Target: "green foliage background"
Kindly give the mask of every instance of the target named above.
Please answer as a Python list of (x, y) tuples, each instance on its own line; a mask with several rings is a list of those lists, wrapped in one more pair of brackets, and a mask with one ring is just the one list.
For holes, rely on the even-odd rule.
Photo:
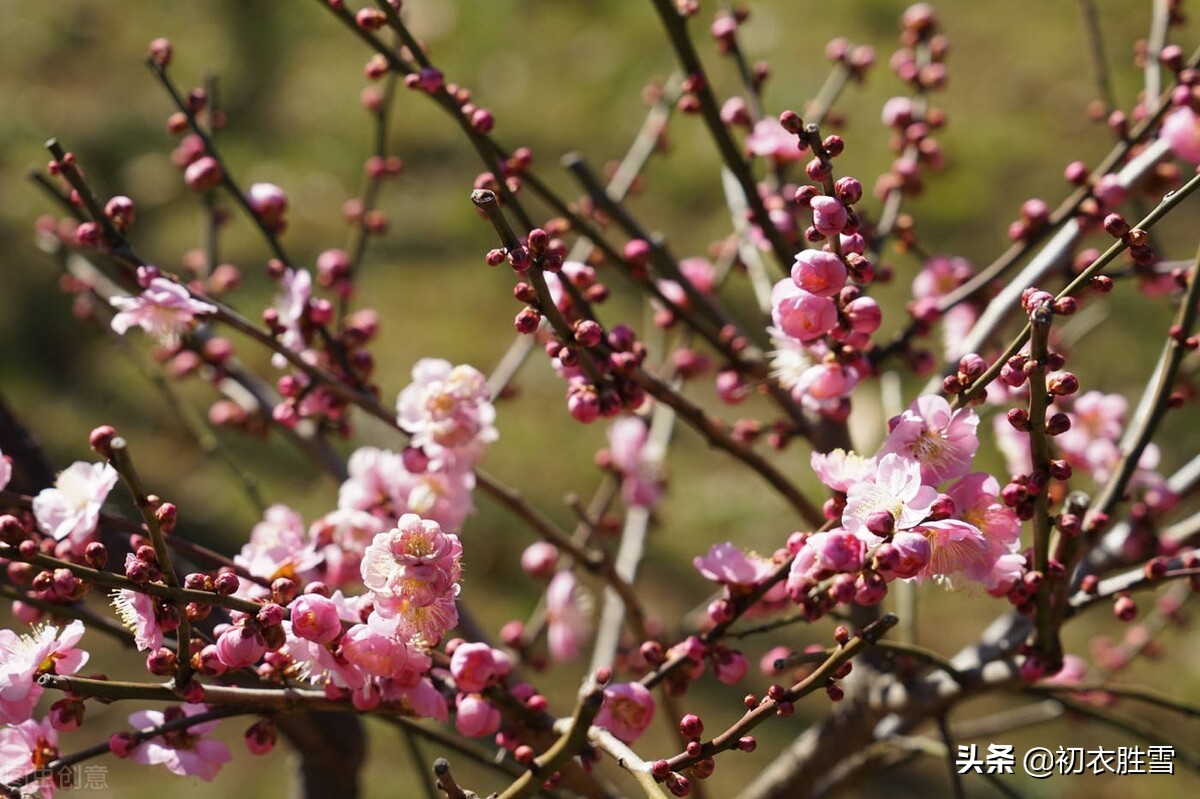
[[(232, 552), (256, 519), (221, 468), (198, 454), (174, 416), (101, 330), (73, 319), (52, 260), (33, 248), (33, 221), (51, 208), (24, 176), (46, 161), (41, 142), (54, 135), (73, 151), (102, 195), (129, 194), (139, 203), (133, 238), (141, 254), (173, 270), (202, 239), (202, 207), (168, 161), (174, 141), (163, 129), (170, 104), (141, 62), (149, 39), (167, 35), (176, 45), (173, 75), (186, 86), (215, 71), (229, 122), (220, 145), (243, 185), (264, 179), (287, 189), (292, 206), (286, 244), (301, 264), (346, 239), (339, 206), (357, 192), (369, 141), (367, 116), (358, 104), (365, 50), (316, 3), (245, 0), (75, 0), (38, 4), (0, 1), (0, 297), (0, 390), (59, 467), (87, 458), (86, 434), (96, 423), (114, 423), (128, 439), (154, 489), (180, 506), (182, 532)], [(1025, 197), (1042, 197), (1053, 205), (1068, 191), (1060, 171), (1069, 160), (1099, 161), (1112, 137), (1084, 113), (1096, 93), (1076, 3), (1020, 0), (999, 4), (955, 0), (938, 4), (952, 47), (949, 87), (934, 99), (951, 118), (942, 140), (949, 166), (911, 206), (925, 249), (986, 263), (1006, 245), (1005, 229)], [(449, 80), (468, 86), (496, 116), (499, 141), (533, 147), (538, 172), (570, 197), (577, 193), (555, 161), (578, 149), (597, 165), (621, 156), (642, 119), (641, 87), (675, 67), (649, 3), (611, 0), (411, 0), (405, 10)], [(391, 140), (407, 169), (382, 195), (392, 230), (372, 245), (358, 298), (383, 314), (377, 374), (386, 402), (406, 383), (413, 360), (430, 355), (491, 369), (508, 343), (515, 309), (507, 277), (481, 264), (493, 236), (466, 200), (479, 164), (448, 118), (420, 96), (401, 90)], [(773, 72), (765, 97), (770, 113), (803, 106), (827, 75), (823, 44), (836, 34), (876, 45), (881, 65), (840, 100), (848, 148), (837, 168), (871, 183), (890, 160), (878, 116), (882, 101), (905, 90), (886, 68), (904, 3), (879, 0), (821, 3), (775, 0), (756, 4), (742, 43), (752, 58), (769, 58)], [(677, 438), (671, 481), (642, 588), (663, 619), (677, 618), (706, 594), (689, 561), (713, 543), (728, 539), (769, 551), (793, 528), (787, 509), (764, 487), (684, 430)], [(566, 524), (565, 493), (589, 494), (599, 478), (590, 457), (603, 442), (602, 427), (580, 428), (564, 414), (561, 385), (536, 355), (519, 378), (520, 396), (499, 406), (500, 439), (486, 466)], [(670, 156), (652, 161), (633, 209), (681, 255), (697, 255), (728, 228), (714, 149), (697, 118), (673, 121)], [(1086, 389), (1133, 391), (1154, 363), (1166, 323), (1166, 304), (1121, 291), (1110, 300), (1111, 317), (1081, 348), (1077, 369)], [(464, 532), (468, 578), (464, 593), (492, 624), (530, 612), (536, 588), (519, 579), (516, 561), (528, 534), (482, 497)], [(221, 440), (261, 481), (267, 500), (289, 503), (311, 520), (335, 505), (337, 487), (284, 442), (221, 434)], [(223, 723), (238, 757), (214, 785), (172, 779), (173, 796), (288, 795), (284, 747), (262, 762), (239, 750), (239, 724)], [(1149, 2), (1097, 1), (1118, 99), (1127, 108), (1142, 84), (1130, 54), (1148, 28)], [(1200, 788), (1195, 777), (1013, 779), (1023, 796), (1186, 796)], [(983, 599), (953, 595), (924, 604), (918, 626), (922, 642), (948, 653), (974, 638), (995, 608)], [(251, 318), (270, 300), (265, 248), (243, 219), (227, 228), (222, 258), (242, 267), (246, 285), (234, 301)], [(730, 796), (789, 737), (824, 709), (815, 697), (792, 720), (768, 726), (758, 755), (720, 759), (711, 795)], [(373, 729), (367, 795), (415, 796), (411, 767), (391, 730)], [(1173, 693), (1197, 696), (1197, 644), (1180, 634), (1166, 634), (1167, 661), (1132, 674)], [(903, 779), (868, 783), (859, 795), (943, 795), (948, 790), (943, 764), (927, 759), (902, 768)], [(1009, 739), (1019, 746), (1135, 744), (1109, 729), (1060, 723)], [(111, 795), (159, 794), (166, 774), (109, 760)], [(1163, 462), (1168, 469), (1191, 457), (1200, 441), (1194, 409), (1167, 425)], [(1199, 216), (1191, 204), (1162, 226), (1168, 256), (1189, 257)], [(710, 728), (734, 717), (743, 691), (718, 691), (705, 683), (700, 692)], [(700, 20), (693, 25), (721, 98), (738, 91), (734, 71), (716, 57)], [(1181, 743), (1196, 742), (1197, 724), (1135, 708)], [(882, 417), (864, 396), (860, 445), (872, 449), (883, 433)], [(884, 296), (900, 297), (919, 263), (893, 254), (898, 284)], [(351, 445), (390, 443), (385, 430), (364, 421)], [(822, 627), (789, 631), (784, 642), (797, 646), (829, 637)], [(90, 710), (97, 728), (117, 728), (126, 708)], [(213, 397), (208, 387), (193, 379), (182, 390), (201, 409)], [(806, 474), (807, 453), (797, 446), (780, 458), (793, 473)], [(1109, 626), (1102, 612), (1070, 644), (1084, 652), (1088, 634)], [(577, 674), (560, 679), (557, 709), (565, 711)], [(264, 356), (236, 341), (241, 359), (268, 368)], [(955, 713), (966, 718), (1002, 703), (991, 699)], [(126, 342), (133, 356), (144, 357), (146, 342), (138, 335)], [(481, 792), (496, 783), (463, 768)], [(97, 669), (113, 656), (95, 641)], [(766, 682), (752, 674), (749, 688), (761, 692)], [(967, 781), (972, 796), (992, 789)], [(626, 299), (613, 305), (639, 314)]]

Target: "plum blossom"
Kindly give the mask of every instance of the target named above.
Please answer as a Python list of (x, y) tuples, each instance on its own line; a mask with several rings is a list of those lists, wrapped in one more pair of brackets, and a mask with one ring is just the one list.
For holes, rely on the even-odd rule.
[(846, 492), (851, 485), (871, 478), (876, 470), (876, 460), (872, 457), (865, 457), (851, 451), (838, 448), (826, 453), (814, 451), (810, 457), (810, 465), (820, 481), (832, 490)]
[[(296, 353), (302, 353), (308, 344), (303, 328), (312, 294), (312, 276), (306, 269), (287, 269), (280, 279), (281, 292), (276, 296), (274, 305), (280, 330), (279, 341), (282, 346)], [(285, 368), (288, 361), (280, 352), (272, 356), (272, 364), (277, 368)]]
[(879, 460), (872, 480), (854, 483), (847, 491), (847, 501), (841, 523), (850, 532), (872, 545), (880, 542), (880, 537), (868, 529), (867, 523), (875, 514), (884, 513), (892, 517), (894, 530), (907, 530), (913, 528), (929, 515), (930, 509), (937, 496), (935, 489), (922, 483), (920, 464), (891, 453), (882, 456)]
[(1200, 164), (1200, 118), (1190, 106), (1184, 105), (1173, 110), (1164, 120), (1160, 135), (1166, 140), (1177, 157), (1194, 164)]
[(930, 544), (930, 557), (927, 565), (918, 578), (941, 577), (956, 585), (955, 578), (965, 578), (973, 582), (983, 582), (994, 564), (989, 545), (982, 532), (972, 525), (958, 520), (947, 519), (923, 523), (916, 531), (925, 535)]
[(456, 709), (455, 728), (462, 735), (473, 738), (486, 736), (494, 733), (499, 729), (502, 719), (500, 711), (480, 695), (473, 693), (460, 693), (456, 700)]
[(922, 481), (930, 485), (937, 485), (947, 480), (962, 476), (969, 472), (979, 441), (976, 431), (980, 420), (972, 409), (964, 408), (952, 411), (948, 402), (938, 394), (918, 397), (909, 408), (895, 420), (880, 455), (894, 454), (919, 462)]
[(315, 594), (304, 594), (296, 599), (290, 606), (291, 631), (297, 636), (323, 645), (333, 642), (342, 632), (341, 621), (337, 606), (332, 599)]
[[(321, 557), (305, 534), (305, 526), (299, 514), (284, 504), (275, 504), (266, 509), (262, 520), (252, 529), (249, 540), (235, 557), (234, 562), (256, 576), (268, 580), (273, 580), (279, 577), (293, 577), (311, 570), (319, 565)], [(260, 587), (243, 580), (242, 590), (261, 591)]]
[(383, 617), (373, 613), (365, 624), (357, 624), (351, 627), (342, 638), (339, 650), (345, 661), (373, 677), (390, 678), (400, 677), (408, 664), (409, 652), (405, 643), (394, 636), (392, 628)]
[(833, 297), (846, 285), (847, 271), (844, 261), (836, 254), (820, 250), (806, 249), (795, 256), (795, 262), (791, 270), (791, 278), (798, 288), (823, 297)]
[(771, 293), (772, 317), (774, 324), (786, 335), (801, 342), (813, 341), (828, 333), (838, 325), (837, 306), (833, 299), (815, 294), (800, 288), (792, 279), (784, 279), (775, 284)]
[(662, 494), (662, 484), (658, 460), (646, 449), (650, 430), (640, 418), (627, 416), (615, 420), (609, 429), (608, 436), (612, 464), (622, 475), (622, 495), (625, 502), (630, 506), (651, 507), (657, 504)]
[[(202, 737), (216, 728), (217, 722), (213, 720), (196, 724), (180, 730), (175, 730), (149, 739), (137, 745), (129, 755), (131, 761), (146, 765), (161, 764), (173, 773), (182, 776), (195, 775), (206, 781), (212, 781), (223, 765), (233, 759), (229, 749), (224, 743)], [(204, 704), (184, 704), (163, 712), (152, 710), (140, 711), (129, 715), (129, 722), (140, 730), (156, 728), (171, 720), (187, 716), (194, 716), (205, 712), (209, 709)]]
[(584, 641), (591, 632), (591, 621), (583, 606), (582, 593), (577, 580), (571, 570), (562, 570), (551, 580), (546, 593), (546, 615), (548, 648), (551, 655), (556, 661), (568, 661), (577, 657)]
[(993, 594), (1006, 593), (1012, 582), (1020, 578), (1026, 559), (1019, 553), (1021, 525), (1017, 515), (999, 500), (999, 483), (996, 478), (986, 473), (976, 472), (962, 478), (947, 489), (947, 495), (953, 500), (958, 518), (981, 531), (987, 544), (989, 568), (984, 577), (978, 578), (988, 592)]
[(450, 671), (454, 677), (457, 688), (461, 691), (470, 693), (479, 692), (510, 670), (511, 666), (506, 655), (483, 643), (463, 643), (456, 648), (451, 658)]
[(69, 540), (73, 548), (80, 553), (93, 539), (103, 503), (118, 480), (118, 472), (108, 463), (89, 464), (81, 461), (75, 463), (59, 474), (54, 487), (44, 489), (33, 499), (33, 512), (41, 530), (59, 541)]
[(751, 155), (761, 157), (770, 157), (778, 163), (787, 163), (796, 161), (802, 158), (803, 154), (796, 136), (786, 131), (776, 119), (764, 118), (756, 122), (752, 131), (745, 141), (745, 150)]
[(771, 561), (752, 553), (746, 553), (731, 543), (726, 542), (712, 545), (706, 555), (694, 557), (693, 565), (702, 576), (719, 584), (749, 587), (759, 584), (772, 575), (775, 567)]
[(640, 737), (652, 721), (655, 710), (655, 702), (649, 689), (637, 682), (611, 684), (605, 686), (603, 703), (593, 722), (598, 726), (607, 730), (624, 743), (632, 743)]
[(378, 596), (402, 598), (418, 606), (430, 605), (436, 598), (452, 590), (461, 576), (461, 545), (456, 535), (443, 533), (438, 522), (422, 519), (415, 514), (404, 514), (394, 530), (377, 534), (364, 553), (361, 571), (364, 584)]
[(322, 558), (321, 579), (331, 587), (341, 586), (358, 579), (362, 555), (376, 534), (387, 529), (384, 521), (365, 511), (350, 509), (338, 509), (328, 513), (310, 525), (309, 534), (312, 545)]
[(181, 335), (192, 326), (196, 317), (216, 313), (218, 309), (215, 305), (195, 299), (184, 286), (162, 277), (157, 277), (150, 280), (144, 291), (136, 297), (112, 297), (109, 303), (119, 311), (112, 317), (111, 327), (118, 335), (123, 335), (132, 327), (137, 326), (167, 345), (175, 344)]
[(436, 465), (440, 458), (452, 462), (465, 460), (473, 463), (481, 455), (483, 446), (499, 437), (494, 426), (495, 414), (485, 376), (471, 365), (454, 365), (443, 359), (424, 358), (418, 361), (412, 369), (413, 382), (402, 391), (397, 400), (397, 420), (400, 426), (412, 435), (412, 445), (423, 449)]
[(140, 651), (155, 650), (163, 645), (163, 631), (157, 619), (155, 599), (146, 594), (126, 589), (112, 591), (112, 604), (123, 625), (134, 632), (136, 648)]
[(46, 625), (34, 628), (30, 633), (22, 636), (8, 629), (0, 629), (0, 723), (18, 724), (31, 718), (33, 708), (45, 689), (36, 680), (42, 674), (73, 675), (89, 660), (89, 653), (75, 647), (85, 631), (83, 623), (77, 620), (60, 629)]
[(0, 490), (2, 490), (7, 486), (11, 479), (13, 470), (11, 457), (7, 456), (0, 452)]
[[(10, 726), (0, 727), (0, 783), (7, 783), (18, 779), (32, 772), (43, 770), (58, 757), (58, 732), (51, 723), (50, 718), (39, 721), (29, 719)], [(28, 784), (18, 792), (23, 796), (37, 796), (54, 799), (56, 785), (48, 774)]]

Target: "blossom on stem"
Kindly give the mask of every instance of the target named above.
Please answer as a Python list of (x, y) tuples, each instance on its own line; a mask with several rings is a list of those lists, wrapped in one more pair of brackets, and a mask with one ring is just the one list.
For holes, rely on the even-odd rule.
[(482, 453), (483, 447), (498, 437), (494, 424), (495, 414), (485, 376), (471, 365), (454, 365), (443, 359), (424, 358), (415, 363), (412, 372), (413, 382), (402, 391), (397, 400), (397, 423), (412, 436), (412, 445), (423, 449), (433, 462), (433, 468), (438, 469), (438, 460), (475, 462)]
[(653, 719), (655, 708), (655, 702), (649, 689), (637, 682), (609, 684), (605, 686), (603, 702), (593, 722), (598, 726), (607, 730), (624, 743), (632, 743), (640, 737)]
[[(193, 775), (210, 782), (220, 770), (221, 766), (233, 759), (227, 744), (202, 737), (216, 728), (217, 722), (213, 720), (196, 724), (183, 729), (164, 733), (141, 742), (130, 752), (129, 759), (144, 765), (161, 764), (173, 773), (182, 776)], [(162, 712), (153, 710), (138, 711), (129, 716), (129, 723), (143, 731), (159, 727), (169, 721), (206, 712), (208, 708), (202, 704), (184, 704)]]
[(847, 500), (842, 519), (842, 526), (871, 545), (881, 542), (880, 534), (868, 529), (868, 520), (873, 520), (877, 514), (885, 514), (892, 519), (891, 525), (894, 530), (912, 529), (929, 515), (930, 509), (937, 496), (935, 489), (922, 483), (920, 465), (916, 461), (904, 459), (895, 454), (885, 454), (879, 459), (873, 479), (860, 481), (850, 486), (847, 492)]
[(974, 455), (979, 445), (977, 432), (979, 417), (969, 408), (951, 409), (949, 403), (941, 395), (926, 395), (916, 399), (906, 411), (895, 419), (880, 455), (895, 454), (918, 463), (922, 480), (929, 485), (937, 485), (947, 480), (962, 476), (970, 471)]
[(135, 297), (112, 297), (109, 303), (119, 311), (111, 319), (111, 327), (118, 335), (123, 335), (135, 325), (168, 346), (176, 344), (180, 336), (192, 326), (196, 317), (216, 313), (218, 309), (215, 305), (195, 299), (184, 286), (162, 277), (156, 277), (151, 280), (143, 292)]
[(108, 463), (89, 464), (81, 461), (75, 463), (59, 474), (54, 487), (44, 489), (32, 500), (33, 512), (41, 530), (59, 541), (69, 540), (73, 549), (80, 553), (94, 538), (102, 506), (118, 479), (118, 472)]
[(1169, 144), (1173, 152), (1177, 157), (1194, 164), (1200, 164), (1200, 117), (1190, 106), (1184, 105), (1173, 110), (1163, 121), (1161, 135)]
[(613, 465), (622, 475), (622, 496), (627, 505), (645, 507), (654, 507), (662, 496), (662, 484), (659, 463), (645, 450), (650, 432), (644, 421), (634, 416), (625, 416), (614, 421), (608, 431), (609, 449)]
[(693, 560), (693, 565), (701, 575), (707, 579), (723, 585), (731, 585), (747, 587), (757, 585), (772, 575), (775, 567), (771, 561), (752, 553), (748, 554), (729, 542), (713, 544), (704, 556), (696, 556)]
[(577, 657), (584, 641), (591, 632), (591, 622), (582, 605), (582, 597), (578, 582), (573, 572), (569, 570), (562, 570), (551, 580), (546, 593), (546, 618), (548, 647), (551, 655), (556, 661), (568, 661)]
[(22, 636), (8, 629), (0, 629), (0, 723), (18, 724), (31, 718), (33, 708), (45, 689), (37, 681), (42, 674), (72, 675), (76, 673), (89, 660), (89, 653), (75, 647), (85, 631), (83, 622), (76, 620), (60, 629), (47, 625), (34, 628), (30, 633)]
[(156, 602), (150, 595), (127, 589), (112, 591), (112, 604), (123, 625), (134, 632), (135, 645), (139, 651), (156, 650), (163, 645), (163, 631), (156, 614)]
[(29, 719), (10, 726), (0, 727), (0, 783), (8, 783), (33, 772), (43, 772), (39, 778), (29, 783), (18, 792), (22, 796), (39, 796), (45, 799), (53, 799), (56, 787), (53, 777), (46, 769), (58, 756), (58, 732), (48, 718), (39, 721)]
[[(303, 352), (307, 346), (307, 338), (305, 334), (304, 327), (312, 294), (312, 276), (306, 269), (287, 269), (280, 279), (280, 293), (276, 296), (274, 307), (277, 317), (279, 343), (287, 349), (297, 353)], [(272, 364), (277, 368), (284, 368), (287, 364), (287, 359), (279, 352), (272, 357)]]

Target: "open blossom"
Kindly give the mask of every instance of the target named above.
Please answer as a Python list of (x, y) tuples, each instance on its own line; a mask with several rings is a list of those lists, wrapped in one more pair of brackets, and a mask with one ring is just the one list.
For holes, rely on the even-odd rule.
[(180, 335), (190, 328), (196, 317), (214, 313), (218, 310), (215, 305), (194, 299), (185, 287), (165, 278), (157, 277), (152, 279), (146, 289), (136, 297), (112, 297), (109, 302), (119, 311), (112, 317), (111, 326), (116, 333), (123, 335), (132, 327), (137, 326), (164, 343), (171, 344), (177, 341)]
[(644, 421), (632, 416), (626, 416), (615, 420), (609, 429), (608, 436), (612, 464), (622, 475), (622, 497), (628, 505), (651, 507), (657, 504), (662, 494), (661, 470), (657, 458), (645, 450), (650, 432)]
[[(58, 757), (58, 733), (48, 717), (40, 722), (30, 719), (11, 726), (0, 727), (0, 782), (9, 782), (32, 772), (44, 769)], [(40, 796), (46, 799), (53, 799), (56, 787), (51, 776), (47, 775), (30, 783), (20, 791), (20, 796)]]
[(820, 481), (832, 490), (846, 492), (852, 484), (872, 478), (876, 470), (876, 462), (874, 458), (864, 457), (854, 452), (838, 448), (826, 453), (814, 451), (810, 457), (810, 465)]
[(764, 118), (756, 122), (752, 131), (745, 141), (745, 148), (749, 155), (772, 158), (779, 163), (795, 162), (804, 156), (796, 135), (787, 132), (776, 119)]
[[(306, 535), (303, 520), (295, 511), (283, 504), (275, 504), (266, 509), (262, 520), (252, 529), (249, 540), (234, 559), (236, 564), (243, 567), (252, 574), (267, 580), (273, 580), (279, 577), (292, 577), (315, 568), (320, 563), (320, 556)], [(244, 582), (242, 587), (247, 588), (252, 584)]]
[(118, 480), (118, 473), (108, 463), (94, 463), (76, 462), (58, 475), (54, 488), (43, 489), (33, 500), (33, 512), (42, 531), (60, 541), (68, 538), (78, 553), (93, 540), (103, 503)]
[(851, 485), (847, 493), (847, 502), (842, 518), (843, 527), (870, 544), (878, 543), (880, 538), (867, 528), (867, 523), (875, 514), (884, 513), (892, 516), (894, 530), (910, 530), (927, 517), (937, 494), (935, 489), (922, 483), (919, 463), (886, 453), (879, 459), (872, 481), (864, 480)]
[(562, 570), (551, 580), (546, 593), (546, 616), (548, 648), (551, 655), (556, 661), (572, 660), (578, 655), (584, 642), (591, 632), (591, 621), (583, 606), (581, 592), (576, 578), (570, 570)]
[(362, 555), (376, 534), (387, 529), (384, 521), (365, 511), (352, 509), (335, 509), (310, 525), (309, 534), (313, 548), (322, 558), (320, 579), (331, 587), (340, 587), (359, 578)]
[(155, 610), (155, 599), (144, 593), (121, 588), (112, 593), (112, 603), (123, 625), (134, 632), (136, 648), (140, 651), (155, 650), (163, 645), (163, 631), (158, 621)]
[[(274, 305), (280, 330), (279, 341), (286, 348), (298, 354), (308, 346), (303, 326), (312, 294), (312, 276), (306, 269), (287, 269), (280, 280), (281, 291), (276, 297)], [(277, 368), (285, 368), (287, 361), (282, 354), (276, 353), (272, 359), (272, 364)]]
[(438, 597), (453, 591), (461, 575), (461, 543), (456, 535), (444, 533), (437, 522), (422, 519), (414, 514), (406, 514), (400, 518), (397, 528), (377, 535), (364, 553), (361, 569), (364, 584), (378, 596), (402, 598), (417, 606), (429, 605)]
[(655, 710), (655, 703), (651, 692), (644, 686), (637, 682), (611, 684), (605, 687), (603, 703), (595, 718), (595, 725), (607, 730), (624, 743), (632, 743), (640, 737), (652, 721)]
[(21, 636), (8, 629), (0, 629), (0, 723), (18, 724), (30, 718), (34, 707), (44, 690), (36, 679), (43, 674), (73, 675), (88, 661), (89, 653), (75, 647), (85, 631), (83, 622), (75, 620), (60, 630), (48, 625), (35, 628), (27, 635)]
[[(214, 720), (200, 723), (151, 738), (139, 744), (132, 751), (129, 757), (133, 762), (147, 765), (161, 764), (173, 773), (182, 776), (193, 775), (210, 782), (220, 770), (221, 766), (233, 759), (229, 749), (223, 742), (202, 737), (214, 729), (218, 723)], [(150, 710), (136, 712), (129, 716), (129, 722), (140, 730), (158, 727), (175, 718), (198, 715), (209, 710), (204, 704), (185, 704), (176, 708), (170, 708), (165, 712)]]
[(972, 409), (964, 408), (952, 411), (948, 402), (938, 394), (918, 397), (909, 408), (895, 420), (881, 454), (893, 453), (919, 463), (922, 480), (931, 486), (967, 474), (970, 470), (974, 455), (979, 445), (977, 430), (979, 419)]
[(1019, 553), (1021, 524), (1015, 512), (999, 500), (1000, 483), (991, 475), (977, 471), (966, 476), (947, 488), (947, 495), (954, 501), (957, 517), (981, 531), (988, 546), (989, 570), (980, 580), (987, 591), (994, 594), (1007, 592), (1013, 581), (1020, 578), (1025, 562), (1024, 556)]
[(367, 623), (353, 625), (341, 639), (339, 650), (346, 662), (358, 668), (371, 677), (396, 678), (403, 674), (409, 658), (408, 648), (404, 642), (395, 637), (393, 628), (379, 614), (372, 614)]
[(930, 559), (920, 578), (937, 577), (949, 579), (956, 588), (962, 578), (978, 583), (984, 581), (994, 563), (988, 543), (982, 532), (973, 525), (954, 519), (923, 523), (916, 531), (925, 535), (930, 544)]
[(400, 426), (412, 435), (412, 445), (423, 449), (435, 463), (440, 459), (475, 461), (485, 445), (496, 439), (498, 435), (494, 426), (495, 414), (485, 376), (471, 365), (453, 365), (447, 360), (426, 358), (415, 363), (412, 371), (413, 382), (402, 391), (397, 400), (397, 420)]
[(327, 644), (336, 639), (342, 630), (338, 608), (332, 599), (316, 594), (304, 594), (296, 599), (289, 608), (290, 612), (291, 630), (297, 636), (321, 644)]
[(762, 582), (774, 572), (774, 563), (753, 553), (748, 554), (729, 542), (712, 545), (706, 555), (694, 557), (693, 565), (701, 575), (707, 579), (723, 585), (753, 586)]

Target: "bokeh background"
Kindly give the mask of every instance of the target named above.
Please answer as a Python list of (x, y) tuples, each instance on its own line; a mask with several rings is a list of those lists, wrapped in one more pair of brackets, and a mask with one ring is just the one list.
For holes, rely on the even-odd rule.
[[(95, 326), (72, 317), (70, 297), (58, 289), (58, 265), (35, 247), (34, 220), (52, 208), (25, 176), (46, 163), (43, 140), (54, 135), (75, 152), (101, 195), (128, 194), (139, 203), (133, 241), (144, 256), (174, 270), (203, 239), (203, 206), (170, 163), (169, 102), (142, 63), (147, 41), (163, 35), (175, 42), (174, 76), (185, 87), (216, 73), (229, 122), (220, 143), (240, 182), (275, 181), (291, 196), (287, 248), (301, 264), (347, 239), (340, 205), (358, 191), (369, 142), (368, 118), (358, 103), (367, 51), (316, 2), (80, 0), (38, 4), (0, 0), (0, 392), (59, 468), (90, 456), (85, 437), (95, 424), (112, 423), (129, 439), (153, 488), (180, 506), (183, 532), (229, 553), (238, 547), (257, 517), (220, 465), (200, 454), (175, 416), (132, 364), (149, 351), (142, 336), (130, 337), (125, 355)], [(1077, 3), (1022, 0), (995, 4), (950, 0), (937, 4), (951, 47), (949, 84), (934, 100), (950, 117), (942, 141), (949, 166), (911, 206), (925, 250), (986, 263), (1006, 246), (1005, 230), (1024, 198), (1042, 197), (1053, 205), (1069, 190), (1060, 173), (1071, 159), (1096, 163), (1112, 143), (1109, 130), (1089, 119), (1085, 108), (1097, 95)], [(468, 86), (497, 119), (496, 137), (507, 146), (533, 147), (538, 173), (569, 196), (577, 195), (556, 160), (577, 149), (598, 166), (621, 156), (643, 118), (642, 86), (675, 68), (650, 3), (585, 0), (409, 0), (405, 11), (449, 80)], [(390, 142), (407, 167), (382, 193), (391, 231), (371, 244), (358, 297), (383, 315), (376, 355), (385, 402), (404, 386), (416, 358), (437, 356), (491, 370), (511, 339), (512, 301), (507, 277), (481, 264), (493, 236), (466, 199), (480, 164), (448, 118), (422, 96), (400, 91)], [(848, 148), (837, 167), (870, 185), (890, 161), (878, 115), (882, 102), (905, 88), (885, 69), (905, 3), (883, 0), (824, 3), (773, 0), (755, 4), (741, 43), (751, 58), (770, 60), (767, 111), (802, 107), (828, 74), (823, 45), (836, 34), (876, 46), (881, 64), (839, 100)], [(677, 618), (705, 596), (706, 586), (690, 566), (692, 556), (725, 539), (770, 552), (794, 527), (787, 509), (756, 479), (742, 474), (686, 430), (673, 443), (670, 496), (660, 510), (641, 587), (648, 605), (664, 619)], [(581, 428), (566, 417), (560, 384), (539, 355), (519, 374), (517, 397), (499, 404), (500, 438), (485, 465), (565, 524), (572, 520), (564, 495), (589, 495), (600, 478), (591, 457), (603, 443), (602, 427)], [(701, 255), (728, 227), (715, 151), (697, 118), (679, 118), (670, 128), (671, 153), (651, 162), (632, 208), (681, 255)], [(1169, 305), (1120, 291), (1108, 301), (1108, 316), (1080, 348), (1077, 370), (1086, 388), (1133, 393), (1156, 359)], [(490, 626), (530, 614), (537, 587), (520, 577), (516, 562), (529, 534), (483, 497), (465, 528), (467, 596)], [(241, 725), (223, 723), (238, 756), (213, 785), (135, 766), (108, 759), (108, 795), (287, 796), (290, 788), (286, 748), (258, 760), (240, 750)], [(334, 506), (337, 486), (284, 441), (220, 433), (220, 443), (258, 478), (267, 501), (288, 503), (310, 520)], [(1148, 30), (1150, 2), (1096, 0), (1117, 100), (1129, 108), (1142, 84), (1132, 51)], [(1195, 796), (1200, 780), (1184, 775), (1008, 779), (1022, 796)], [(924, 598), (917, 627), (920, 642), (948, 653), (976, 637), (997, 606), (985, 599), (957, 594)], [(1200, 645), (1185, 630), (1164, 633), (1161, 661), (1134, 669), (1126, 678), (1194, 699), (1200, 694)], [(239, 218), (225, 231), (222, 259), (241, 266), (246, 281), (235, 302), (251, 318), (271, 300), (264, 245)], [(711, 796), (732, 796), (768, 755), (825, 709), (814, 697), (790, 720), (767, 726), (755, 757), (723, 757), (711, 782)], [(410, 762), (393, 730), (372, 725), (366, 797), (416, 796)], [(928, 757), (854, 789), (860, 796), (948, 795), (944, 764)], [(1026, 746), (1120, 746), (1137, 742), (1107, 727), (1060, 722), (992, 741)], [(1180, 465), (1200, 446), (1196, 412), (1183, 411), (1164, 430), (1164, 468)], [(1159, 228), (1167, 255), (1190, 257), (1198, 215), (1190, 204)], [(710, 728), (737, 716), (744, 687), (726, 692), (705, 684), (697, 692)], [(1124, 707), (1183, 745), (1196, 743), (1200, 726), (1161, 711)], [(692, 24), (721, 98), (739, 90), (732, 65), (717, 58), (700, 19)], [(126, 707), (94, 708), (88, 730), (64, 739), (67, 750), (125, 722)], [(884, 429), (873, 398), (864, 396), (859, 445), (873, 449)], [(1086, 652), (1090, 635), (1113, 630), (1100, 609), (1069, 637), (1071, 651)], [(390, 443), (385, 430), (364, 422), (342, 449)], [(899, 298), (919, 264), (912, 257), (889, 252)], [(815, 492), (803, 449), (795, 446), (779, 460)], [(829, 638), (825, 626), (788, 630), (781, 641), (795, 647)], [(121, 675), (120, 655), (92, 640), (96, 667)], [(213, 394), (194, 378), (179, 389), (203, 413)], [(582, 666), (559, 677), (556, 708), (565, 711)], [(981, 714), (1005, 704), (993, 699), (957, 709), (953, 721)], [(484, 794), (499, 785), (463, 766), (463, 777)], [(620, 296), (613, 306), (642, 328), (641, 310)], [(266, 368), (264, 356), (237, 341), (243, 361)], [(968, 779), (969, 795), (988, 796), (995, 789)], [(1189, 52), (1196, 44), (1192, 27), (1175, 37)], [(748, 687), (761, 692), (767, 680), (752, 673)], [(752, 642), (746, 650), (756, 660), (767, 642)], [(692, 393), (708, 396), (706, 379)]]

